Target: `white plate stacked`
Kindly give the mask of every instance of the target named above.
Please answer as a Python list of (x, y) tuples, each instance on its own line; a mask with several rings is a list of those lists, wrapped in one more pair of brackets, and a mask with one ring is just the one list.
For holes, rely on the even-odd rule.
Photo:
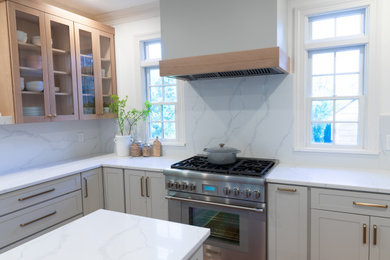
[(42, 107), (38, 106), (33, 106), (29, 107), (23, 107), (23, 115), (26, 116), (43, 116), (43, 111)]

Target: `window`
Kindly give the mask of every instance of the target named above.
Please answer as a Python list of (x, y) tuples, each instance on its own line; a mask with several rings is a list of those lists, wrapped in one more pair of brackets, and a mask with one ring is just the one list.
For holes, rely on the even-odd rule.
[(160, 77), (158, 62), (161, 58), (161, 45), (160, 40), (141, 41), (141, 66), (143, 71), (145, 86), (145, 96), (152, 104), (152, 111), (148, 119), (148, 126), (147, 128), (149, 139), (154, 139), (158, 137), (165, 143), (175, 143), (180, 142), (182, 138), (181, 129), (179, 122), (181, 118), (181, 101), (180, 92), (175, 79), (166, 77)]
[(297, 150), (328, 151), (362, 151), (375, 150), (375, 126), (371, 130), (367, 127), (369, 122), (376, 121), (367, 117), (372, 114), (372, 108), (371, 101), (374, 94), (370, 87), (368, 57), (370, 53), (369, 44), (370, 40), (368, 18), (369, 6), (363, 6), (334, 10), (328, 8), (312, 9), (308, 8), (297, 12), (298, 37), (296, 42), (297, 46), (296, 53), (297, 58), (296, 103), (296, 146)]

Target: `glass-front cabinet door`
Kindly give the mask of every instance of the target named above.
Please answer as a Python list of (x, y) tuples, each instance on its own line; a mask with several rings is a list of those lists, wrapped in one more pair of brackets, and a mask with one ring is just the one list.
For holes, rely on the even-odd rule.
[(99, 78), (96, 72), (99, 68), (97, 61), (98, 59), (98, 54), (97, 52), (98, 48), (96, 39), (98, 35), (94, 29), (81, 25), (75, 23), (76, 35), (75, 33), (76, 43), (76, 53), (78, 76), (79, 106), (80, 119), (91, 119), (98, 118), (99, 111), (96, 111), (100, 104), (98, 103), (100, 99), (98, 97), (100, 96), (99, 89)]
[(71, 120), (78, 119), (77, 100), (77, 83), (75, 59), (74, 37), (73, 26), (73, 22), (65, 19), (50, 15), (46, 15), (46, 22), (47, 42), (52, 43), (48, 45), (48, 52), (49, 84), (51, 100), (51, 113), (53, 120)]
[(50, 100), (50, 94), (48, 76), (47, 52), (44, 17), (44, 13), (18, 4), (9, 3), (11, 46), (11, 51), (13, 71), (15, 112), (16, 123), (21, 123), (47, 121), (51, 121)]
[(111, 96), (116, 93), (116, 86), (115, 59), (114, 46), (113, 35), (101, 32), (100, 33), (99, 37), (100, 57), (100, 67), (101, 65), (100, 75), (101, 77), (100, 82), (102, 89), (102, 95), (103, 113), (102, 117), (105, 118), (110, 117), (111, 119), (115, 115), (110, 111), (109, 106), (112, 101)]

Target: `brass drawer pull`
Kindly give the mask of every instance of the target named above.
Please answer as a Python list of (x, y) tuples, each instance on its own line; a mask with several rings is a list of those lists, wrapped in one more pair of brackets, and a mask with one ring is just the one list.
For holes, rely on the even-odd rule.
[(284, 188), (278, 187), (277, 189), (278, 191), (291, 192), (295, 192), (298, 190), (294, 188)]
[(24, 227), (33, 223), (41, 220), (56, 214), (57, 212), (55, 211), (51, 213), (42, 217), (36, 219), (26, 223), (22, 224), (20, 224), (20, 227)]
[(144, 177), (141, 177), (140, 180), (141, 194), (142, 197), (144, 197), (143, 182)]
[(384, 208), (384, 209), (388, 208), (388, 205), (375, 204), (369, 203), (355, 202), (354, 200), (353, 205), (358, 206), (371, 207), (380, 208)]
[(146, 177), (146, 197), (150, 197), (149, 190), (149, 177)]
[(377, 245), (377, 226), (375, 225), (373, 225), (373, 237), (374, 235), (373, 241), (373, 245)]
[(363, 244), (366, 244), (367, 240), (367, 225), (365, 224), (363, 224)]
[(88, 183), (87, 178), (84, 178), (85, 188), (85, 194), (84, 198), (87, 198), (88, 196)]
[(22, 201), (36, 197), (47, 193), (53, 192), (55, 189), (56, 188), (52, 188), (52, 189), (36, 194), (29, 196), (17, 199), (19, 200), (17, 201)]

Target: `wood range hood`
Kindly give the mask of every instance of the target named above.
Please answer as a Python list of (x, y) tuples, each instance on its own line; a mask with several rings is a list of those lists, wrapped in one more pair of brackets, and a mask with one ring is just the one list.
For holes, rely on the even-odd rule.
[(160, 76), (173, 77), (182, 80), (190, 81), (194, 80), (205, 79), (228, 78), (280, 74), (286, 74), (290, 73), (290, 60), (286, 53), (278, 47), (273, 47), (269, 48), (266, 48), (242, 51), (222, 53), (173, 59), (169, 59), (160, 61)]

